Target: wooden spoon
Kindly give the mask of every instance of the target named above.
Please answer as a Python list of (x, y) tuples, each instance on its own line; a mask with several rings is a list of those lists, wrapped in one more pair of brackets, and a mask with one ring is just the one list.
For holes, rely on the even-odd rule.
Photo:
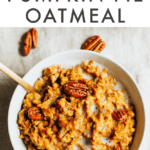
[(39, 92), (37, 91), (36, 91), (34, 87), (33, 87), (24, 80), (21, 78), (16, 74), (8, 68), (1, 63), (0, 64), (0, 70), (10, 77), (11, 78), (17, 82), (21, 85), (27, 90), (31, 92)]

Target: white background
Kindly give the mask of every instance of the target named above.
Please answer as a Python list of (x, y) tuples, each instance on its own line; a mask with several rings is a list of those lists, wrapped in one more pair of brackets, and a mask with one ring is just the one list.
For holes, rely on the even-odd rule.
[[(81, 0), (77, 0), (80, 2), (75, 2), (75, 0), (71, 0), (71, 3), (66, 0), (60, 0), (60, 2), (56, 2), (56, 0), (50, 0), (54, 2), (49, 2), (49, 0), (45, 0), (45, 2), (42, 1), (44, 0), (39, 0), (39, 2), (36, 2), (36, 0), (31, 0), (28, 2), (24, 2), (21, 0), (11, 0), (11, 2), (8, 2), (8, 0), (1, 0), (0, 3), (0, 27), (33, 27), (31, 26), (38, 27), (92, 27), (149, 27), (150, 25), (150, 21), (149, 17), (150, 11), (149, 7), (150, 5), (150, 1), (148, 0), (143, 0), (143, 2), (135, 2), (135, 0), (130, 0), (130, 2), (127, 2), (127, 0), (118, 0), (118, 2), (115, 2), (115, 0), (103, 0), (104, 2), (99, 1), (101, 0), (93, 0), (93, 2), (88, 2), (91, 0), (84, 0), (87, 2), (82, 2)], [(30, 8), (35, 8), (39, 10), (41, 14), (41, 19), (36, 23), (31, 23), (27, 21), (26, 17), (26, 13)], [(75, 19), (73, 23), (70, 23), (72, 9), (74, 8), (78, 16), (82, 8), (84, 8), (86, 23), (83, 23), (82, 18), (78, 24)], [(101, 23), (105, 13), (108, 8), (109, 8), (111, 12), (115, 22), (116, 23), (112, 23), (110, 20), (106, 20), (105, 23)], [(93, 18), (94, 20), (98, 20), (98, 23), (90, 23), (90, 9), (93, 8), (98, 8), (98, 15)], [(57, 22), (58, 23), (54, 23), (53, 20), (49, 20), (48, 19), (46, 23), (43, 23), (44, 19), (50, 8), (51, 8)], [(60, 8), (66, 8), (67, 10), (64, 14), (64, 23), (61, 23), (61, 15), (60, 11), (57, 10)], [(125, 20), (125, 23), (118, 23), (118, 9), (121, 8), (121, 16), (122, 20)], [(32, 14), (31, 12), (29, 17), (35, 21), (37, 18), (37, 14), (33, 12)]]

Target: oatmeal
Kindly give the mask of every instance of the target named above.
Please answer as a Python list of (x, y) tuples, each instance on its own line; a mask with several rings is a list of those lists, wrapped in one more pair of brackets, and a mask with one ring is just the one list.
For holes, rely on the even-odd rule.
[[(24, 140), (28, 150), (74, 150), (78, 149), (83, 150), (129, 150), (129, 147), (132, 142), (135, 129), (135, 118), (134, 107), (126, 101), (124, 94), (126, 92), (116, 89), (116, 81), (114, 77), (110, 75), (107, 69), (101, 69), (100, 67), (96, 66), (94, 61), (83, 61), (81, 65), (78, 65), (69, 69), (63, 68), (59, 65), (49, 67), (43, 72), (43, 76), (35, 84), (35, 88), (42, 94), (36, 93), (28, 93), (23, 101), (23, 106), (21, 111), (19, 112), (18, 127), (21, 131), (20, 137)], [(91, 79), (84, 78), (85, 73), (87, 75), (91, 75)]]

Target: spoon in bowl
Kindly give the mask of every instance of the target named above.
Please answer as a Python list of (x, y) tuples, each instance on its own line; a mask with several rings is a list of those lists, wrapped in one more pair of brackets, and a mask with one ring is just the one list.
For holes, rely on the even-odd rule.
[(31, 92), (38, 92), (38, 91), (24, 80), (21, 78), (16, 74), (8, 68), (1, 63), (0, 64), (0, 70), (10, 77), (11, 78), (17, 82), (21, 85), (27, 90)]

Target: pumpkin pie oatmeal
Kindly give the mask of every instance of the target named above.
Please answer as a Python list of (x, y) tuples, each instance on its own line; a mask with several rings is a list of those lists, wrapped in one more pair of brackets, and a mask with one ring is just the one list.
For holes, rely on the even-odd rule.
[[(23, 101), (23, 105), (21, 111), (19, 112), (18, 127), (21, 131), (20, 139), (22, 138), (27, 147), (27, 150), (78, 150), (76, 149), (85, 150), (129, 150), (129, 147), (132, 142), (135, 129), (135, 118), (134, 107), (128, 103), (124, 95), (124, 91), (115, 88), (117, 83), (114, 77), (110, 75), (107, 69), (101, 69), (100, 67), (96, 66), (94, 61), (83, 61), (81, 65), (78, 65), (69, 69), (63, 68), (59, 65), (49, 67), (44, 70), (43, 75), (35, 84), (35, 89), (41, 92), (37, 93), (28, 93)], [(91, 79), (86, 79), (85, 74), (91, 76)]]

